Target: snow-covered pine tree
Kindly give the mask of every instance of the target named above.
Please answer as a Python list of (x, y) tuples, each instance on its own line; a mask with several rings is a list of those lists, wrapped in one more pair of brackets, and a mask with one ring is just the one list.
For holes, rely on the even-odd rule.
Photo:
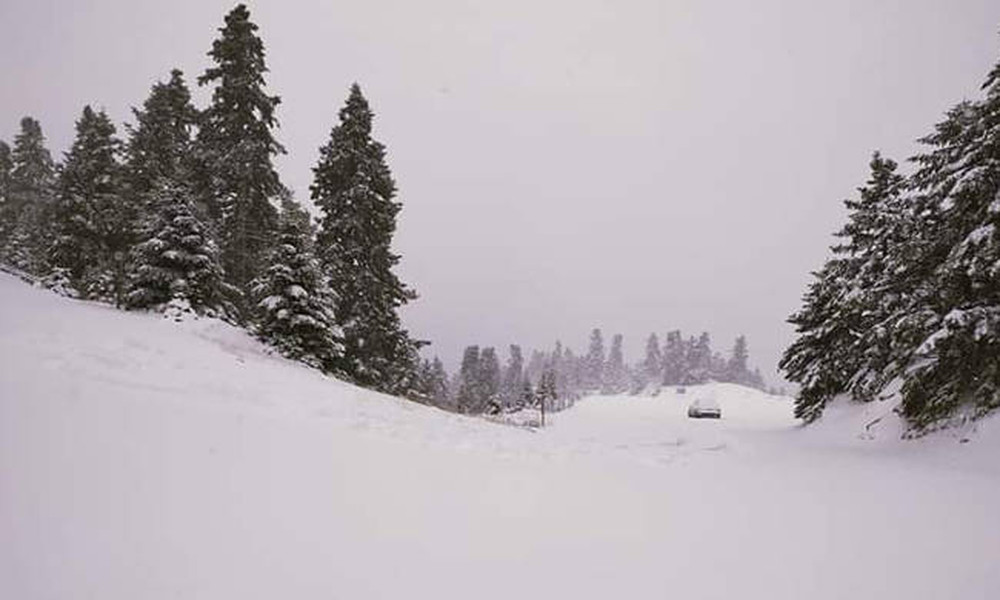
[(662, 366), (662, 356), (658, 337), (655, 333), (651, 333), (647, 340), (645, 352), (645, 356), (640, 366), (641, 380), (643, 389), (648, 389), (653, 386), (651, 391), (655, 392), (659, 385), (661, 380)]
[(189, 310), (201, 315), (225, 318), (235, 316), (235, 311), (229, 299), (237, 293), (225, 283), (217, 249), (207, 232), (207, 228), (195, 214), (193, 196), (183, 184), (164, 177), (144, 194), (151, 213), (141, 233), (143, 241), (136, 245), (131, 255), (126, 306), (135, 309), (169, 309), (184, 312)]
[(854, 399), (869, 402), (885, 384), (886, 367), (893, 359), (894, 349), (890, 339), (894, 318), (892, 310), (900, 305), (901, 298), (897, 290), (896, 274), (887, 270), (891, 262), (898, 262), (899, 251), (911, 241), (903, 238), (908, 219), (904, 218), (906, 179), (896, 172), (898, 164), (875, 151), (869, 164), (870, 176), (865, 186), (858, 189), (859, 200), (846, 200), (845, 204), (849, 211), (848, 222), (836, 235), (843, 241), (832, 249), (840, 259), (839, 270), (844, 292), (838, 302), (835, 320), (853, 335), (853, 344), (849, 339), (842, 358), (842, 368), (850, 374), (849, 389)]
[(415, 344), (402, 327), (397, 311), (399, 307), (416, 298), (416, 294), (398, 279), (392, 270), (400, 258), (390, 250), (400, 204), (393, 200), (397, 189), (385, 161), (385, 147), (371, 137), (373, 114), (358, 85), (353, 84), (345, 106), (339, 112), (340, 123), (332, 129), (329, 142), (320, 149), (320, 159), (314, 170), (314, 182), (310, 188), (312, 199), (323, 213), (317, 235), (317, 252), (338, 298), (337, 321), (344, 329), (348, 375), (362, 385), (393, 393), (392, 371), (401, 367)]
[(126, 259), (135, 235), (135, 208), (125, 197), (123, 190), (122, 169), (120, 161), (121, 143), (115, 136), (115, 128), (104, 111), (95, 112), (87, 105), (76, 125), (76, 137), (60, 171), (58, 187), (58, 199), (54, 210), (56, 238), (49, 253), (52, 267), (65, 269), (74, 288), (85, 297), (120, 304), (124, 297)]
[(524, 378), (524, 368), (522, 351), (520, 345), (510, 345), (509, 350), (509, 358), (503, 372), (501, 391), (501, 400), (504, 408), (508, 409), (517, 405), (523, 387), (521, 382)]
[(191, 102), (191, 95), (180, 70), (173, 69), (168, 82), (159, 81), (154, 84), (141, 109), (131, 108), (136, 125), (126, 125), (129, 135), (125, 151), (128, 182), (132, 192), (140, 195), (159, 186), (163, 180), (178, 181), (187, 181), (191, 171), (192, 135), (198, 120), (198, 113)]
[(853, 338), (835, 318), (837, 311), (837, 303), (843, 294), (842, 281), (838, 274), (839, 260), (834, 259), (826, 263), (823, 268), (813, 274), (813, 278), (803, 299), (803, 307), (796, 313), (789, 317), (788, 322), (794, 325), (798, 336), (782, 355), (779, 365), (789, 380), (801, 384), (795, 405), (795, 416), (811, 423), (820, 416), (827, 402), (835, 396), (846, 391), (851, 372), (840, 365), (836, 358), (843, 356), (843, 349), (849, 346)]
[(868, 400), (885, 382), (883, 372), (890, 359), (892, 344), (886, 342), (894, 320), (899, 318), (888, 311), (901, 298), (889, 292), (898, 285), (890, 280), (904, 271), (888, 272), (889, 259), (905, 243), (898, 236), (904, 178), (895, 173), (897, 164), (875, 152), (870, 163), (871, 175), (866, 185), (858, 189), (860, 200), (846, 200), (845, 204), (849, 211), (848, 223), (836, 235), (844, 241), (832, 248), (834, 255), (817, 273), (805, 297), (802, 310), (789, 318), (799, 336), (785, 352), (779, 365), (789, 379), (801, 385), (796, 404), (796, 415), (808, 422), (818, 418), (827, 402), (839, 394), (853, 391), (855, 399)]
[(479, 388), (478, 383), (480, 379), (480, 352), (478, 346), (473, 345), (465, 348), (458, 378), (456, 394), (456, 408), (457, 412), (466, 414), (474, 412), (478, 405), (479, 395)]
[(702, 384), (708, 382), (711, 377), (711, 370), (712, 356), (711, 341), (708, 332), (703, 332), (692, 346), (689, 356), (689, 384)]
[(429, 391), (434, 404), (442, 407), (447, 405), (449, 397), (448, 375), (441, 360), (435, 355), (431, 365), (430, 380)]
[(915, 159), (920, 168), (914, 179), (918, 191), (913, 212), (924, 234), (916, 253), (915, 270), (929, 275), (910, 297), (913, 303), (908, 310), (910, 327), (899, 327), (900, 345), (922, 338), (903, 386), (903, 413), (915, 429), (923, 430), (936, 425), (961, 410), (975, 418), (1000, 407), (1000, 63), (996, 64), (984, 83), (985, 99), (975, 103), (964, 103), (949, 113), (947, 120), (937, 127), (936, 132), (922, 141), (932, 149)]
[(680, 330), (673, 330), (667, 333), (662, 354), (663, 368), (663, 384), (669, 386), (683, 384), (687, 370), (685, 362), (686, 357), (684, 341)]
[(45, 146), (45, 139), (39, 122), (30, 117), (24, 117), (20, 123), (20, 131), (14, 140), (14, 145), (10, 155), (11, 167), (7, 201), (10, 212), (6, 218), (12, 224), (5, 243), (0, 242), (0, 259), (31, 274), (40, 275), (45, 273), (49, 241), (51, 237), (50, 222), (55, 194), (55, 166), (49, 152)]
[(524, 378), (517, 406), (520, 408), (534, 408), (537, 402), (537, 397), (529, 378)]
[(492, 414), (499, 413), (502, 408), (500, 400), (501, 371), (499, 361), (494, 348), (487, 347), (482, 349), (479, 362), (478, 396), (479, 395), (477, 412), (486, 411)]
[(420, 402), (427, 404), (431, 403), (432, 395), (431, 391), (432, 385), (431, 381), (432, 375), (432, 366), (430, 360), (424, 358), (420, 363), (416, 373), (416, 382), (413, 388), (411, 397)]
[(582, 386), (584, 390), (590, 392), (602, 389), (603, 385), (605, 365), (605, 351), (602, 331), (598, 328), (594, 328), (591, 333), (588, 352), (584, 360), (584, 368)]
[(747, 344), (745, 336), (741, 334), (736, 339), (730, 357), (727, 362), (726, 375), (726, 381), (744, 385), (748, 384), (750, 374), (748, 366), (748, 361), (749, 357)]
[(547, 357), (545, 352), (540, 350), (534, 349), (531, 353), (530, 357), (525, 368), (525, 378), (534, 381), (538, 381), (546, 365)]
[(192, 163), (193, 150), (192, 135), (198, 119), (198, 113), (191, 102), (191, 95), (180, 70), (173, 69), (168, 83), (156, 82), (141, 109), (132, 108), (136, 124), (127, 127), (129, 134), (125, 152), (126, 179), (128, 183), (128, 192), (135, 197), (143, 213), (140, 220), (145, 221), (154, 209), (150, 204), (152, 191), (160, 192), (165, 184), (171, 186), (183, 186), (190, 190), (190, 180), (194, 165)]
[(251, 297), (254, 304), (253, 320), (256, 331), (260, 338), (275, 347), (284, 355), (339, 376), (343, 363), (343, 349), (342, 334), (334, 319), (335, 298), (330, 291), (316, 258), (308, 249), (304, 233), (296, 219), (282, 221), (278, 241), (270, 255), (266, 269), (251, 285)]
[(550, 366), (543, 371), (535, 393), (536, 403), (544, 408), (547, 413), (554, 410), (556, 400), (559, 398), (557, 375), (555, 369)]
[(253, 322), (258, 335), (286, 356), (336, 375), (341, 375), (344, 348), (342, 334), (334, 318), (336, 299), (331, 292), (316, 258), (309, 250), (306, 236), (297, 220), (289, 219), (281, 222), (278, 240), (271, 252), (266, 269), (251, 285), (251, 298), (254, 304)]
[(628, 388), (628, 376), (624, 359), (622, 346), (623, 344), (623, 338), (622, 334), (615, 334), (612, 339), (612, 342), (604, 372), (604, 376), (602, 392), (606, 394), (620, 394), (625, 392)]
[(283, 189), (273, 163), (274, 156), (285, 152), (271, 132), (278, 125), (274, 112), (281, 98), (266, 94), (264, 75), (267, 71), (263, 43), (245, 5), (239, 4), (225, 16), (225, 23), (209, 54), (216, 64), (198, 78), (199, 85), (214, 85), (211, 105), (202, 113), (196, 143), (198, 192), (212, 215), (218, 217), (223, 263), (228, 281), (245, 292), (264, 264), (278, 225), (278, 214), (272, 203)]
[(571, 348), (564, 346), (562, 358), (559, 362), (560, 371), (556, 373), (558, 398), (564, 401), (579, 397), (580, 393), (583, 388), (584, 368), (584, 361), (575, 355)]
[(294, 199), (293, 192), (285, 186), (279, 196), (279, 200), (280, 218), (282, 222), (291, 221), (299, 228), (308, 243), (308, 247), (311, 251), (315, 251), (315, 242), (316, 228), (311, 215)]

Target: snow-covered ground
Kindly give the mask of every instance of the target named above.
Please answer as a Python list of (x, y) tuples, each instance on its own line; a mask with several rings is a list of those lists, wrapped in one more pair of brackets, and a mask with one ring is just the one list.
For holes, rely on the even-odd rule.
[[(880, 406), (837, 408), (817, 426), (801, 429), (791, 417), (790, 401), (723, 383), (665, 392), (654, 398), (594, 397), (552, 417), (552, 426), (536, 432), (454, 415), (354, 388), (268, 354), (243, 332), (211, 320), (176, 322), (63, 299), (0, 274), (0, 599), (140, 599), (589, 598), (1000, 598), (1000, 467), (1000, 435), (994, 418), (966, 431), (903, 443), (888, 418), (866, 429)], [(698, 396), (712, 396), (724, 410), (720, 421), (686, 419), (686, 406)]]

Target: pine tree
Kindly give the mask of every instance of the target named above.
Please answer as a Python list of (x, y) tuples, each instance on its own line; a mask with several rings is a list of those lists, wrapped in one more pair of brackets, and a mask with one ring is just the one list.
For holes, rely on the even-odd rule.
[(651, 333), (647, 340), (645, 353), (645, 357), (640, 367), (641, 375), (642, 387), (646, 388), (652, 384), (657, 386), (660, 382), (662, 367), (662, 357), (658, 338), (655, 333)]
[(543, 416), (543, 420), (542, 424), (544, 425), (544, 414), (555, 410), (560, 397), (557, 380), (557, 372), (551, 367), (544, 371), (539, 382), (535, 396), (536, 403), (542, 411)]
[(920, 169), (913, 178), (919, 191), (913, 208), (924, 236), (912, 238), (924, 242), (911, 250), (917, 258), (915, 270), (928, 275), (910, 295), (907, 323), (897, 330), (897, 345), (905, 345), (923, 337), (903, 387), (903, 413), (918, 430), (934, 426), (962, 409), (975, 418), (1000, 407), (1000, 158), (1000, 63), (996, 64), (984, 83), (985, 98), (978, 103), (958, 105), (932, 135), (922, 141), (933, 149), (915, 159)]
[(122, 186), (121, 143), (115, 136), (115, 127), (103, 111), (95, 112), (87, 105), (76, 125), (76, 139), (67, 155), (59, 177), (58, 198), (55, 210), (56, 239), (50, 251), (50, 262), (54, 267), (66, 270), (75, 289), (85, 297), (120, 304), (124, 296), (126, 257), (135, 236), (135, 209), (124, 196)]
[(589, 391), (600, 390), (603, 386), (604, 373), (605, 367), (605, 352), (602, 331), (598, 328), (594, 328), (591, 334), (588, 352), (584, 360), (583, 388)]
[(285, 152), (271, 132), (277, 125), (275, 110), (281, 98), (265, 94), (264, 75), (267, 71), (263, 43), (245, 5), (239, 3), (225, 18), (225, 24), (208, 54), (216, 64), (198, 78), (199, 85), (214, 84), (212, 102), (202, 115), (197, 141), (198, 172), (195, 178), (202, 188), (201, 193), (211, 215), (219, 219), (223, 263), (229, 281), (244, 292), (258, 273), (259, 265), (264, 264), (278, 224), (278, 214), (273, 204), (283, 189), (273, 163), (274, 157)]
[(346, 104), (339, 113), (340, 123), (332, 130), (329, 142), (321, 148), (311, 192), (312, 198), (323, 214), (317, 236), (317, 251), (333, 289), (338, 294), (337, 321), (344, 329), (348, 375), (359, 384), (393, 392), (391, 373), (415, 345), (401, 325), (397, 309), (416, 297), (392, 272), (399, 259), (390, 249), (400, 205), (392, 200), (397, 189), (386, 164), (384, 146), (371, 138), (373, 114), (358, 85), (353, 84)]
[(199, 115), (191, 102), (191, 96), (180, 70), (173, 69), (168, 83), (158, 82), (153, 85), (149, 96), (141, 109), (131, 109), (137, 124), (128, 128), (130, 134), (126, 150), (126, 163), (129, 192), (142, 199), (166, 181), (176, 184), (188, 184), (193, 171), (192, 156), (193, 149), (192, 136)]
[(429, 391), (432, 399), (436, 405), (443, 406), (447, 403), (449, 396), (448, 375), (441, 360), (436, 355), (431, 364), (430, 381)]
[(739, 335), (736, 339), (733, 347), (731, 356), (727, 362), (726, 373), (726, 380), (734, 383), (743, 384), (748, 383), (750, 374), (748, 368), (748, 361), (749, 357), (745, 335)]
[(225, 283), (216, 247), (208, 235), (205, 226), (195, 214), (191, 193), (182, 185), (167, 179), (162, 179), (145, 193), (152, 215), (140, 235), (144, 240), (133, 249), (129, 277), (129, 288), (125, 304), (132, 309), (171, 308), (182, 311), (190, 310), (202, 316), (231, 317), (236, 312), (229, 300), (235, 293)]
[(504, 408), (509, 408), (516, 405), (521, 394), (524, 376), (523, 359), (521, 347), (517, 345), (511, 345), (509, 348), (509, 358), (506, 366), (504, 369), (501, 388), (501, 398)]
[(562, 358), (558, 361), (559, 369), (556, 374), (556, 388), (558, 393), (558, 397), (565, 400), (578, 397), (583, 387), (584, 371), (584, 361), (579, 358), (573, 353), (572, 349), (567, 346), (563, 348)]
[(480, 379), (480, 352), (478, 346), (467, 346), (464, 352), (459, 374), (456, 396), (456, 406), (457, 412), (464, 413), (474, 412), (478, 406), (479, 396), (479, 388), (478, 383)]
[(795, 407), (795, 416), (810, 423), (820, 416), (827, 402), (837, 395), (845, 392), (851, 373), (834, 359), (843, 355), (843, 348), (848, 347), (852, 339), (841, 323), (835, 320), (836, 306), (842, 291), (837, 272), (839, 263), (832, 259), (821, 270), (813, 273), (814, 279), (803, 299), (803, 308), (789, 318), (788, 322), (795, 325), (798, 337), (784, 353), (779, 364), (789, 380), (801, 384)]
[(477, 401), (478, 408), (476, 412), (485, 411), (495, 414), (501, 411), (500, 393), (500, 365), (494, 348), (488, 347), (483, 349), (480, 355)]
[(688, 374), (689, 378), (686, 383), (691, 384), (702, 384), (708, 382), (711, 376), (711, 370), (712, 354), (710, 337), (707, 332), (703, 332), (696, 341), (692, 343), (689, 351), (688, 358), (689, 369)]
[(292, 219), (282, 222), (279, 239), (270, 256), (267, 269), (251, 286), (253, 299), (255, 303), (254, 320), (259, 336), (277, 348), (285, 355), (337, 375), (342, 363), (343, 349), (342, 334), (335, 322), (335, 299), (328, 289), (317, 260), (308, 249), (306, 238), (298, 223)]
[(537, 402), (537, 397), (531, 383), (531, 379), (525, 378), (523, 382), (518, 401), (518, 408), (533, 408)]
[(612, 339), (611, 347), (606, 365), (602, 391), (607, 394), (621, 394), (627, 390), (628, 382), (622, 347), (623, 343), (623, 336), (620, 334), (615, 334)]
[(836, 235), (844, 241), (832, 248), (834, 255), (814, 276), (815, 280), (804, 299), (803, 309), (788, 319), (800, 335), (784, 354), (780, 366), (791, 380), (802, 384), (796, 406), (796, 415), (808, 421), (818, 418), (827, 402), (839, 394), (853, 391), (856, 399), (870, 399), (873, 390), (885, 384), (882, 373), (890, 359), (886, 326), (893, 318), (890, 309), (901, 298), (888, 292), (896, 285), (886, 281), (899, 275), (888, 270), (892, 255), (903, 242), (898, 234), (904, 179), (895, 173), (897, 164), (876, 152), (870, 163), (871, 175), (866, 185), (858, 189), (860, 199), (844, 201), (850, 212), (847, 224)]
[(685, 346), (681, 331), (674, 330), (667, 333), (662, 354), (663, 368), (663, 381), (664, 385), (680, 385), (684, 383), (685, 377), (688, 370), (686, 363), (686, 359)]
[(311, 251), (315, 251), (315, 242), (316, 228), (311, 215), (294, 199), (292, 191), (284, 187), (279, 195), (280, 220), (283, 222), (291, 222), (295, 224), (303, 234), (305, 241), (308, 242), (308, 247)]
[(41, 275), (46, 269), (47, 244), (51, 235), (48, 228), (55, 197), (55, 166), (46, 145), (40, 124), (30, 117), (24, 117), (20, 123), (20, 131), (14, 140), (14, 145), (10, 155), (11, 166), (5, 213), (2, 218), (8, 225), (5, 241), (0, 241), (0, 259), (35, 275)]

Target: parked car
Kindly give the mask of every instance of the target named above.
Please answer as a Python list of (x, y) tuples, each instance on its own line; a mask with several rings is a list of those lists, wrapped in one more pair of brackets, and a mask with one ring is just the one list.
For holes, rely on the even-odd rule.
[(717, 419), (721, 418), (721, 409), (717, 402), (711, 398), (698, 398), (688, 407), (688, 418), (710, 418)]

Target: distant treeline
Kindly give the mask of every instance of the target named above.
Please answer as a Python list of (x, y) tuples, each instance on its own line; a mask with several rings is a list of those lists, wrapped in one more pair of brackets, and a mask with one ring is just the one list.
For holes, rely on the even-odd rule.
[(420, 379), (431, 383), (422, 391), (427, 401), (456, 412), (477, 414), (509, 412), (537, 406), (544, 401), (547, 410), (557, 411), (567, 407), (585, 394), (657, 394), (662, 386), (696, 385), (713, 381), (736, 383), (764, 390), (765, 383), (758, 369), (749, 370), (747, 341), (743, 335), (737, 338), (728, 357), (712, 351), (709, 333), (685, 339), (679, 330), (668, 332), (662, 345), (656, 333), (648, 336), (644, 358), (636, 365), (627, 364), (622, 351), (623, 335), (615, 334), (607, 350), (601, 329), (593, 329), (587, 351), (579, 354), (558, 342), (551, 351), (533, 351), (526, 363), (521, 346), (512, 344), (503, 367), (494, 347), (469, 346), (465, 349), (460, 369), (450, 381), (439, 361), (426, 362), (423, 369), (427, 376)]
[(900, 398), (898, 410), (910, 425), (910, 434), (918, 434), (960, 420), (982, 417), (1000, 406), (1000, 63), (985, 78), (983, 99), (958, 103), (929, 135), (920, 140), (926, 150), (909, 160), (910, 173), (897, 173), (897, 163), (876, 152), (870, 162), (871, 176), (855, 198), (845, 202), (850, 214), (829, 259), (815, 274), (800, 310), (789, 319), (797, 327), (798, 338), (785, 353), (781, 364), (789, 379), (802, 384), (795, 411), (808, 422), (819, 418), (828, 402), (841, 396), (860, 402)]

